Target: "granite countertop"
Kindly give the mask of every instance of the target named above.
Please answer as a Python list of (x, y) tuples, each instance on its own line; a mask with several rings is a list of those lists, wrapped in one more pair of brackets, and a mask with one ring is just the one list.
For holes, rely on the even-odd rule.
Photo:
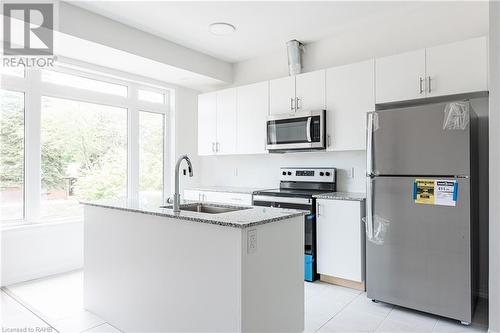
[(253, 192), (260, 190), (264, 190), (261, 188), (251, 188), (243, 187), (221, 186), (198, 186), (200, 187), (196, 187), (186, 188), (186, 190), (191, 190), (206, 191), (217, 192), (234, 193), (249, 194), (253, 194)]
[[(159, 208), (163, 203), (143, 203), (133, 202), (127, 199), (107, 201), (103, 200), (99, 201), (79, 201), (84, 205), (100, 207), (146, 214), (150, 215), (161, 216), (177, 219), (237, 228), (246, 228), (287, 219), (308, 214), (310, 212), (304, 210), (284, 209), (268, 207), (240, 207), (232, 205), (218, 204), (207, 204), (210, 206), (233, 208), (242, 208), (239, 210), (216, 214), (192, 212), (183, 210), (179, 213), (174, 213), (172, 208)], [(196, 202), (183, 201), (180, 205), (196, 205)]]
[(333, 193), (328, 193), (316, 195), (314, 195), (314, 198), (321, 199), (342, 200), (362, 201), (366, 199), (366, 195), (365, 193), (355, 192), (331, 192)]

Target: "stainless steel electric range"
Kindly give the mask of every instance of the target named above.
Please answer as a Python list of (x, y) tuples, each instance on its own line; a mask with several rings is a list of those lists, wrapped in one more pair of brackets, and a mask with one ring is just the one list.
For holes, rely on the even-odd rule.
[(261, 206), (309, 210), (311, 213), (305, 216), (305, 231), (304, 252), (305, 272), (304, 277), (306, 281), (313, 281), (317, 279), (316, 262), (316, 204), (313, 195), (336, 191), (336, 168), (304, 168), (284, 167), (280, 169), (280, 187), (276, 189), (257, 191), (253, 193), (253, 205)]

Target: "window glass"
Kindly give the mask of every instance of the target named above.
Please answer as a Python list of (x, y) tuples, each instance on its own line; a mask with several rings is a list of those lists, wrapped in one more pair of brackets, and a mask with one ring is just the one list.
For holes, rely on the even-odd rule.
[(42, 81), (65, 86), (93, 91), (108, 94), (116, 95), (126, 97), (127, 95), (127, 88), (126, 86), (103, 81), (97, 80), (75, 75), (54, 71), (42, 70)]
[(139, 186), (140, 188), (139, 197), (142, 202), (160, 202), (163, 198), (163, 167), (164, 137), (164, 115), (155, 113), (141, 111), (139, 114), (139, 144), (140, 148), (139, 153)]
[(139, 89), (138, 92), (138, 98), (139, 100), (153, 103), (157, 103), (164, 104), (165, 102), (165, 94), (158, 92), (147, 90)]
[(22, 66), (12, 67), (8, 67), (6, 66), (1, 68), (1, 75), (6, 75), (19, 77), (23, 77), (25, 76), (24, 67)]
[(127, 109), (71, 100), (48, 97), (42, 97), (41, 128), (42, 187), (41, 202), (41, 217), (80, 217), (82, 213), (78, 200), (112, 199), (126, 196), (127, 188)]
[(24, 216), (24, 94), (19, 92), (0, 90), (0, 101), (1, 105), (0, 116), (0, 221), (13, 220), (22, 220)]

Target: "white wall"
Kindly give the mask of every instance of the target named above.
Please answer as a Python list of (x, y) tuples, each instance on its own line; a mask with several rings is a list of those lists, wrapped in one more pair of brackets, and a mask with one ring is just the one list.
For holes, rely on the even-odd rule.
[(83, 267), (83, 222), (75, 222), (73, 223), (57, 223), (42, 225), (38, 225), (7, 229), (1, 231), (1, 278), (0, 285), (2, 286), (78, 269)]
[(172, 129), (171, 164), (170, 178), (172, 194), (174, 189), (174, 180), (175, 164), (180, 155), (188, 155), (193, 165), (193, 177), (186, 176), (182, 176), (182, 170), (187, 168), (186, 162), (182, 162), (181, 168), (180, 187), (180, 193), (183, 193), (184, 188), (196, 187), (200, 182), (202, 176), (198, 154), (198, 96), (199, 92), (195, 90), (183, 88), (177, 88), (175, 94), (175, 110), (172, 122), (176, 126)]
[(489, 250), (491, 255), (489, 257), (489, 326), (490, 332), (500, 332), (500, 263), (499, 259), (500, 249), (500, 208), (498, 204), (500, 201), (500, 180), (498, 174), (498, 170), (500, 170), (500, 152), (498, 148), (498, 142), (500, 142), (500, 32), (500, 2), (490, 1), (490, 42), (489, 46), (490, 54), (489, 58), (490, 62), (490, 97), (489, 106), (490, 110), (489, 119), (489, 138), (491, 143), (489, 151), (489, 155), (490, 195), (489, 200), (490, 204), (489, 209)]
[[(193, 177), (183, 176), (180, 179), (180, 194), (184, 188), (196, 187), (200, 182), (202, 172), (200, 167), (199, 158), (197, 152), (197, 101), (198, 91), (185, 88), (177, 88), (175, 94), (175, 110), (171, 124), (175, 124), (175, 127), (171, 129), (172, 133), (171, 158), (170, 178), (172, 193), (174, 186), (174, 168), (178, 157), (182, 155), (187, 154), (191, 160), (193, 165)], [(188, 168), (184, 161), (180, 169)]]
[[(485, 35), (488, 33), (488, 3), (484, 1), (469, 2), (451, 1), (438, 4), (431, 2), (426, 3), (433, 7), (431, 11), (424, 3), (417, 4), (413, 7), (383, 16), (374, 17), (363, 24), (357, 21), (351, 26), (326, 39), (311, 43), (306, 43), (306, 50), (303, 56), (304, 72), (365, 60), (375, 57), (390, 55), (412, 50)], [(260, 57), (234, 64), (233, 75), (233, 86), (241, 85), (284, 76), (288, 75), (285, 41), (283, 41), (283, 47), (265, 54)]]

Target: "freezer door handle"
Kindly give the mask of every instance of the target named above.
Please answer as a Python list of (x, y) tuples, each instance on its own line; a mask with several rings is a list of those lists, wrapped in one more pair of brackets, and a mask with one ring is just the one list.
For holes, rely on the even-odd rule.
[(372, 112), (368, 112), (367, 115), (367, 123), (366, 144), (366, 171), (368, 176), (372, 176), (373, 174), (373, 121), (374, 113)]

